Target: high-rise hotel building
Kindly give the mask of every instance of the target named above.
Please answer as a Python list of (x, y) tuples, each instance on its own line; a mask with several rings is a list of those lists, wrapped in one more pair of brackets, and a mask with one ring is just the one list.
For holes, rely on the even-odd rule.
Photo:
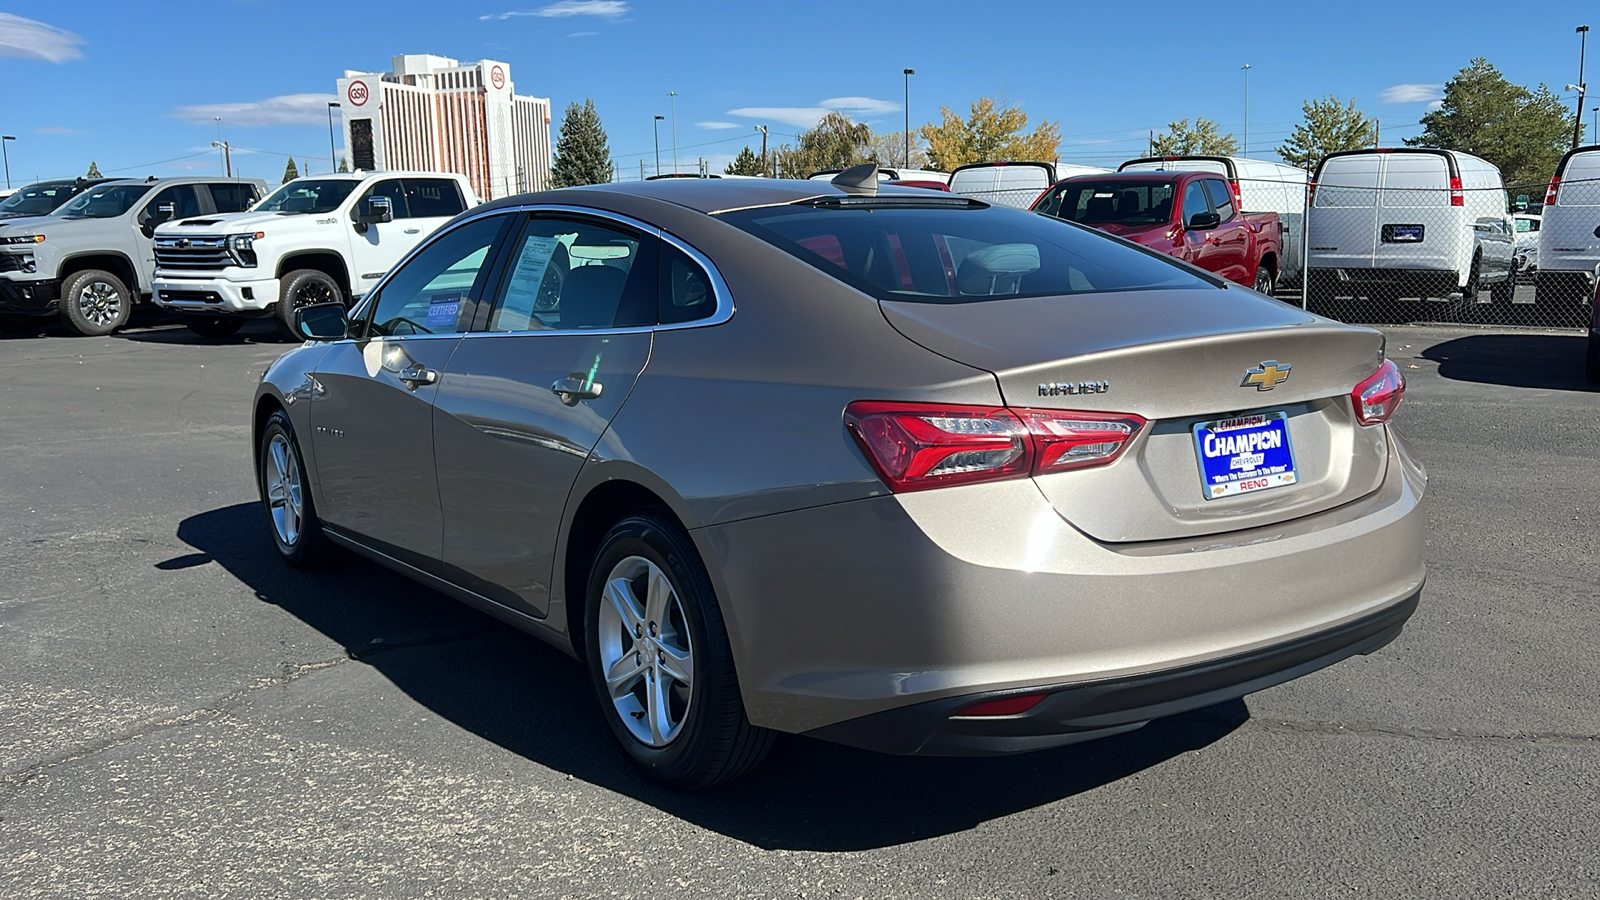
[(392, 73), (347, 72), (338, 82), (338, 99), (343, 116), (345, 145), (353, 168), (364, 170), (411, 170), (453, 172), (465, 175), (484, 200), (547, 188), (551, 163), (549, 99), (514, 95), (509, 64), (488, 59), (463, 65), (456, 60), (432, 55), (401, 55), (392, 58)]

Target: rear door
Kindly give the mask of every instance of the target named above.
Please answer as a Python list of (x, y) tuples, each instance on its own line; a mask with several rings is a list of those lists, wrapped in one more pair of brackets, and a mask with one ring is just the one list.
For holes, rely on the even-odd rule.
[(463, 340), (440, 384), (434, 421), (439, 491), (444, 517), (443, 557), (449, 578), (487, 598), (540, 617), (547, 611), (557, 535), (567, 495), (586, 459), (629, 394), (648, 358), (660, 306), (660, 240), (651, 230), (608, 219), (541, 212), (527, 219), (511, 244), (484, 328)]
[(1600, 262), (1600, 147), (1570, 153), (1556, 174), (1559, 180), (1555, 204), (1545, 204), (1538, 241), (1540, 270), (1545, 271), (1580, 271), (1591, 274)]
[(1040, 162), (999, 162), (976, 164), (958, 167), (951, 175), (949, 186), (951, 192), (997, 205), (1026, 209), (1055, 181), (1053, 166)]
[(1211, 234), (1212, 252), (1211, 258), (1215, 267), (1207, 267), (1235, 283), (1254, 285), (1254, 267), (1249, 256), (1251, 244), (1250, 226), (1238, 208), (1229, 185), (1221, 179), (1207, 178), (1202, 182), (1214, 210), (1222, 222)]
[(1382, 156), (1374, 152), (1332, 156), (1325, 159), (1317, 174), (1314, 200), (1308, 212), (1308, 266), (1315, 268), (1346, 268), (1369, 269), (1374, 266), (1378, 237), (1377, 205)]
[(1382, 155), (1383, 165), (1378, 215), (1378, 237), (1373, 264), (1380, 269), (1437, 270), (1456, 271), (1463, 277), (1471, 254), (1463, 252), (1463, 246), (1473, 242), (1473, 231), (1467, 223), (1464, 208), (1452, 206), (1448, 158), (1436, 153), (1395, 152)]

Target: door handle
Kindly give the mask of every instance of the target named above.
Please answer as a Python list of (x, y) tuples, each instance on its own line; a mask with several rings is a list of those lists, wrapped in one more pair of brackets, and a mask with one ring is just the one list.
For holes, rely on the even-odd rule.
[(405, 229), (404, 233), (409, 235), (412, 234), (418, 234), (421, 230), (418, 228), (408, 228), (410, 229)]
[(434, 384), (438, 379), (439, 373), (418, 363), (413, 363), (397, 371), (396, 377), (411, 390), (415, 391), (419, 386)]
[(550, 389), (558, 396), (565, 405), (574, 406), (581, 400), (591, 400), (600, 397), (603, 391), (603, 385), (598, 382), (589, 381), (580, 373), (575, 373), (571, 376), (558, 380), (552, 384)]

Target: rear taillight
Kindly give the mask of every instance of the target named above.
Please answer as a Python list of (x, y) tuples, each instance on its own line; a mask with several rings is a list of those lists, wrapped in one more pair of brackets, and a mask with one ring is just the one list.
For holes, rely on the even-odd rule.
[(1386, 359), (1378, 370), (1355, 387), (1351, 393), (1354, 410), (1358, 422), (1363, 425), (1381, 424), (1390, 420), (1401, 402), (1405, 388), (1404, 379), (1394, 362)]
[(1552, 176), (1550, 181), (1544, 201), (1544, 205), (1548, 207), (1557, 205), (1558, 191), (1560, 180), (1559, 174)]
[(1100, 466), (1114, 462), (1146, 422), (1134, 415), (959, 405), (863, 401), (850, 404), (845, 413), (846, 424), (886, 484), (896, 493)]
[(1229, 184), (1235, 205), (1235, 209), (1241, 212), (1243, 211), (1242, 196), (1240, 185), (1238, 181), (1230, 181)]
[(1307, 205), (1313, 205), (1317, 184), (1316, 180), (1309, 180), (1307, 186)]
[(1454, 207), (1460, 207), (1464, 206), (1464, 196), (1462, 182), (1459, 177), (1452, 177), (1449, 179), (1450, 201), (1450, 205)]

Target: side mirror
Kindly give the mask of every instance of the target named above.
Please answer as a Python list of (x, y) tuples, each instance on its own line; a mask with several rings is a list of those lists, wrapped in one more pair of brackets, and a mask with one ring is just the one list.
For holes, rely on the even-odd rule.
[(1190, 217), (1186, 225), (1188, 230), (1208, 230), (1218, 227), (1221, 223), (1221, 216), (1215, 212), (1210, 211), (1197, 213)]
[(160, 224), (171, 220), (176, 217), (176, 204), (169, 202), (158, 205), (154, 215), (151, 220), (152, 224)]
[(392, 200), (388, 197), (374, 195), (362, 200), (356, 215), (356, 222), (363, 225), (389, 222), (393, 221), (392, 206)]
[(296, 331), (307, 340), (316, 341), (328, 341), (341, 340), (347, 337), (349, 324), (345, 307), (339, 302), (330, 302), (307, 305), (296, 310), (294, 315)]

